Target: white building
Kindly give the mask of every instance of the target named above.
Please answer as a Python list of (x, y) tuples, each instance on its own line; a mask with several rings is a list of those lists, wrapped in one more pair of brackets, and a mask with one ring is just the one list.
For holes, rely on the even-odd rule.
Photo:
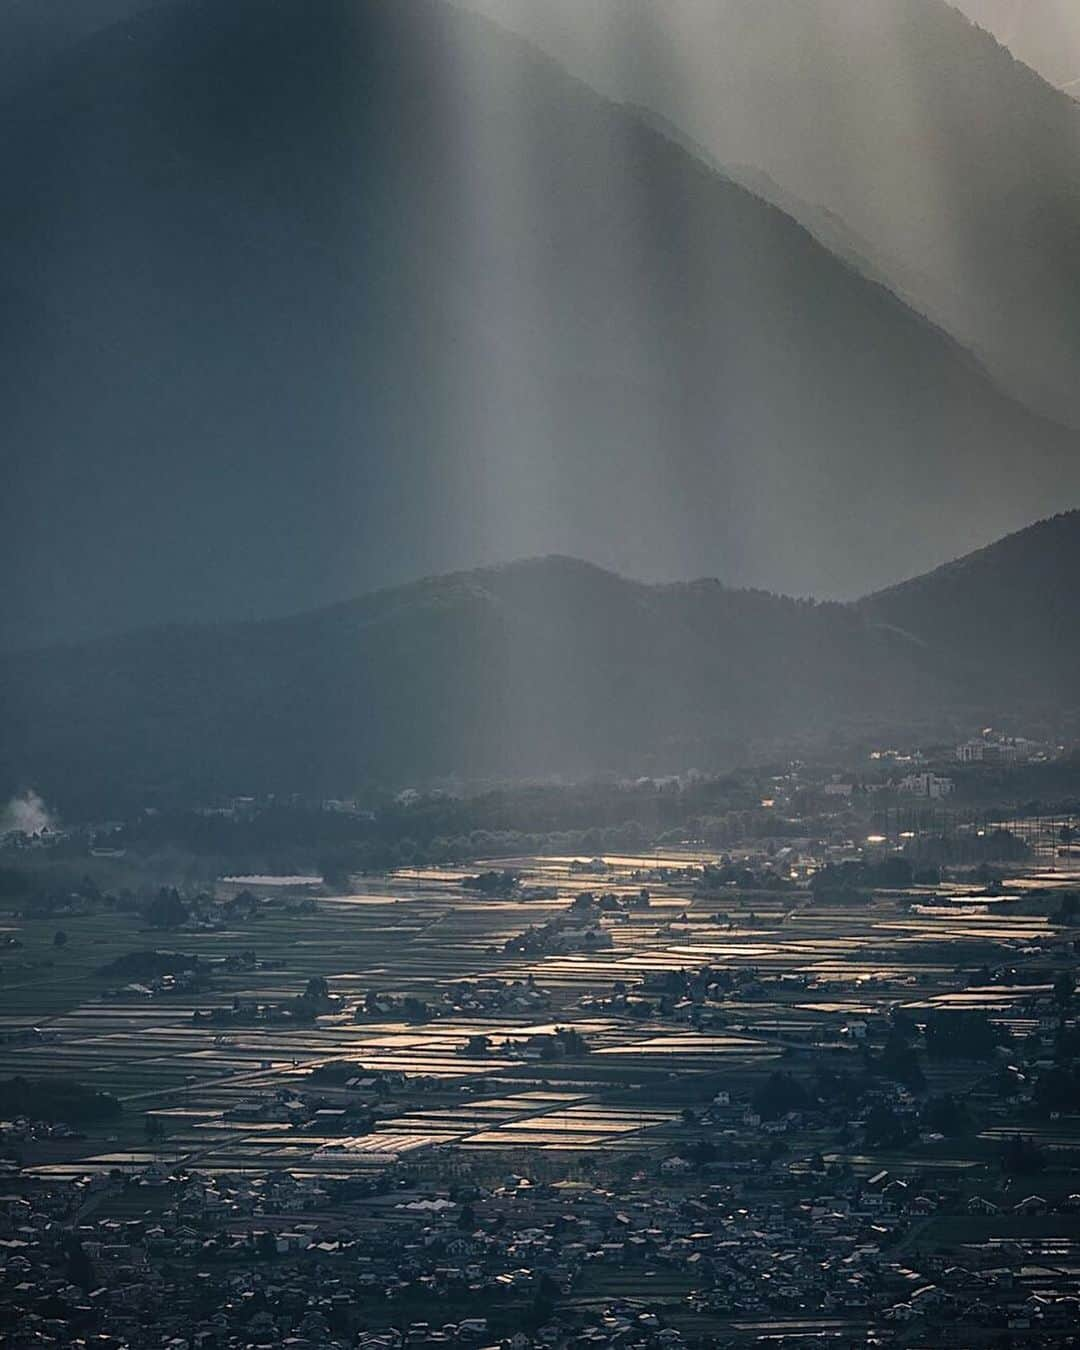
[(1029, 761), (1045, 749), (1041, 744), (1026, 738), (984, 735), (959, 744), (956, 749), (956, 760), (961, 763), (981, 763), (1008, 764)]
[(931, 799), (940, 799), (951, 794), (954, 787), (953, 779), (928, 772), (907, 775), (900, 781), (899, 790), (902, 794)]

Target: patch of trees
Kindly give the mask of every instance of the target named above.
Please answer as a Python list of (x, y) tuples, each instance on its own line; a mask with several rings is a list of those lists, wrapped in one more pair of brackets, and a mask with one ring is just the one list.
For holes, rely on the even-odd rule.
[(1001, 1165), (1004, 1172), (1014, 1175), (1028, 1175), (1041, 1171), (1046, 1163), (1045, 1154), (1032, 1138), (1018, 1134), (1011, 1137), (1006, 1143), (1002, 1154)]
[(701, 889), (709, 891), (733, 887), (744, 890), (781, 891), (793, 889), (794, 882), (770, 869), (756, 869), (736, 863), (714, 864), (705, 863), (702, 867)]
[(690, 971), (684, 968), (666, 970), (648, 974), (643, 979), (641, 989), (650, 992), (657, 992), (674, 999), (690, 998), (696, 1001), (702, 1000), (721, 1001), (736, 988), (757, 985), (759, 981), (759, 970), (755, 967), (715, 967), (706, 965)]
[(918, 1122), (913, 1114), (898, 1111), (893, 1107), (882, 1102), (876, 1102), (867, 1113), (864, 1130), (865, 1143), (868, 1147), (889, 1149), (904, 1148), (918, 1136)]
[(809, 1098), (806, 1090), (800, 1082), (790, 1074), (784, 1071), (775, 1071), (755, 1089), (752, 1099), (753, 1108), (766, 1120), (775, 1119), (792, 1111), (804, 1109), (809, 1103)]
[(354, 858), (348, 850), (337, 850), (321, 856), (316, 863), (316, 869), (321, 877), (324, 886), (330, 891), (345, 892), (351, 888)]
[(651, 905), (650, 894), (645, 887), (635, 893), (625, 893), (620, 895), (610, 891), (597, 893), (590, 890), (579, 892), (574, 898), (570, 906), (570, 913), (576, 918), (584, 918), (594, 914), (625, 912), (647, 910)]
[(170, 846), (227, 864), (230, 871), (317, 870), (329, 886), (343, 888), (352, 874), (383, 871), (404, 865), (456, 865), (477, 858), (508, 858), (547, 853), (589, 857), (615, 852), (636, 853), (662, 839), (696, 838), (720, 848), (753, 836), (804, 832), (805, 823), (778, 821), (776, 813), (757, 810), (762, 788), (754, 772), (725, 775), (688, 784), (649, 781), (626, 785), (598, 781), (569, 785), (508, 787), (461, 798), (438, 792), (403, 799), (370, 786), (350, 810), (329, 810), (316, 803), (269, 802), (249, 810), (217, 814), (177, 806), (134, 817), (111, 840), (133, 854), (156, 854)]
[(103, 903), (114, 906), (118, 903), (116, 897), (102, 892), (96, 882), (88, 875), (76, 876), (65, 866), (49, 869), (47, 884), (33, 874), (20, 869), (5, 867), (0, 868), (0, 903), (11, 904), (18, 903), (20, 913), (37, 917), (46, 917), (58, 912)]
[(146, 922), (152, 927), (165, 929), (178, 927), (184, 924), (189, 917), (190, 911), (175, 887), (161, 887), (156, 895), (144, 906), (143, 913)]
[(519, 883), (519, 874), (509, 870), (490, 870), (479, 874), (463, 877), (461, 884), (463, 888), (488, 896), (506, 896), (513, 892)]
[(222, 907), (223, 913), (230, 919), (240, 920), (250, 918), (257, 913), (262, 903), (258, 896), (248, 889), (243, 889), (224, 901)]
[(716, 1161), (720, 1156), (720, 1152), (715, 1143), (705, 1139), (697, 1139), (683, 1151), (688, 1159), (696, 1168), (700, 1169)]
[(61, 1251), (64, 1257), (66, 1278), (86, 1292), (92, 1291), (96, 1284), (95, 1270), (90, 1259), (77, 1235), (73, 1233), (65, 1233), (61, 1240)]
[(881, 1075), (914, 1091), (920, 1091), (925, 1085), (925, 1077), (916, 1052), (904, 1035), (895, 1030), (889, 1034), (879, 1058), (873, 1062), (873, 1066)]
[(415, 1025), (426, 1023), (437, 1016), (437, 1011), (426, 1001), (412, 995), (400, 996), (369, 991), (355, 1009), (354, 1020), (359, 1023), (370, 1019), (379, 1020), (384, 1019), (388, 1016), (400, 1016), (403, 1020)]
[[(555, 1030), (553, 1040), (555, 1044), (551, 1058), (557, 1057), (560, 1052), (558, 1047), (561, 1047), (561, 1053), (568, 1057), (580, 1057), (590, 1052), (590, 1047), (585, 1037), (573, 1027), (559, 1027)], [(548, 1058), (547, 1054), (542, 1051), (542, 1058)]]
[(688, 810), (680, 792), (649, 784), (624, 788), (604, 783), (562, 787), (506, 789), (460, 798), (437, 792), (401, 801), (384, 792), (369, 792), (354, 811), (325, 810), (319, 805), (274, 803), (234, 815), (175, 809), (139, 817), (126, 824), (114, 842), (135, 853), (153, 853), (175, 845), (194, 854), (231, 860), (233, 866), (257, 872), (287, 860), (291, 871), (317, 865), (327, 884), (337, 884), (353, 873), (413, 864), (454, 864), (478, 857), (508, 857), (548, 851), (590, 854), (640, 850)]
[(940, 865), (982, 864), (1025, 861), (1032, 856), (1030, 847), (1025, 841), (1008, 829), (998, 828), (983, 834), (973, 831), (935, 836), (925, 835), (918, 840), (917, 849), (920, 860)]
[(1055, 1111), (1074, 1112), (1080, 1110), (1080, 1068), (1075, 1065), (1058, 1066), (1040, 1073), (1034, 1089), (1034, 1097), (1037, 1107), (1046, 1114)]
[(346, 1060), (338, 1060), (324, 1063), (315, 1067), (309, 1075), (310, 1082), (331, 1086), (343, 1086), (354, 1078), (382, 1078), (382, 1071), (365, 1069), (361, 1064)]
[(309, 979), (302, 994), (283, 1002), (260, 1004), (235, 997), (230, 1008), (220, 1007), (205, 1012), (195, 1009), (191, 1019), (196, 1023), (251, 1025), (263, 1022), (282, 1023), (296, 1025), (311, 1025), (321, 1014), (338, 1007), (337, 1002), (330, 993), (328, 983), (324, 977), (318, 976)]
[(858, 1076), (834, 1069), (826, 1064), (817, 1064), (814, 1070), (813, 1093), (818, 1102), (829, 1107), (843, 1107), (849, 1110), (855, 1110), (863, 1098), (870, 1083), (862, 1074)]
[(73, 1079), (62, 1077), (32, 1079), (17, 1076), (0, 1082), (0, 1099), (8, 1116), (25, 1116), (36, 1120), (77, 1124), (98, 1122), (113, 1119), (121, 1113), (121, 1103), (110, 1094), (92, 1089)]
[(925, 1034), (927, 1052), (931, 1057), (939, 1059), (989, 1059), (998, 1046), (1006, 1044), (1011, 1037), (1007, 1027), (991, 1021), (985, 1013), (978, 1010), (935, 1010), (928, 1015)]
[(1061, 1024), (1058, 1029), (1054, 1046), (1054, 1057), (1060, 1063), (1080, 1059), (1080, 1027), (1073, 1025), (1067, 1025)]
[(21, 900), (32, 894), (36, 888), (30, 877), (24, 872), (19, 869), (7, 867), (0, 867), (0, 899), (7, 900)]
[(829, 864), (817, 871), (811, 879), (810, 888), (816, 899), (852, 898), (852, 894), (877, 889), (905, 889), (914, 883), (914, 868), (909, 860), (899, 855), (893, 855), (877, 861), (851, 861), (838, 864)]
[(957, 793), (967, 800), (994, 803), (1007, 801), (1024, 803), (1023, 814), (1028, 815), (1055, 814), (1064, 800), (1073, 810), (1080, 795), (1080, 752), (1074, 752), (1048, 762), (1027, 764), (954, 766), (950, 771), (957, 781)]
[(145, 980), (178, 974), (197, 969), (200, 962), (198, 956), (151, 949), (139, 949), (119, 956), (98, 969), (98, 973), (104, 977), (131, 980)]
[(970, 1134), (975, 1126), (965, 1102), (951, 1093), (929, 1099), (922, 1108), (921, 1117), (922, 1128), (927, 1131), (939, 1133), (949, 1138), (961, 1137)]

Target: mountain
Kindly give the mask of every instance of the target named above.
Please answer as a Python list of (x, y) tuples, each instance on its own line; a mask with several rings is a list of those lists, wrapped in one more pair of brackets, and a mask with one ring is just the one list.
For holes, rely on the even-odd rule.
[(0, 675), (0, 790), (32, 785), (69, 810), (248, 791), (345, 795), (367, 781), (407, 784), (454, 773), (467, 777), (659, 771), (731, 763), (755, 747), (820, 743), (829, 732), (888, 735), (898, 728), (970, 726), (987, 713), (1076, 710), (1080, 686), (1080, 642), (1068, 617), (1080, 552), (1080, 511), (1038, 525), (941, 570), (851, 605), (822, 604), (727, 588), (715, 581), (653, 585), (630, 581), (578, 560), (551, 558), (459, 573), (389, 590), (303, 616), (259, 623), (157, 629), (74, 647), (18, 653)]
[(494, 25), (431, 0), (185, 0), (161, 5), (97, 34), (6, 106), (0, 209), (0, 421), (8, 462), (0, 513), (1, 639), (7, 646), (82, 638), (150, 623), (272, 617), (427, 574), (528, 554), (575, 554), (630, 574), (672, 578), (704, 574), (791, 593), (850, 596), (970, 548), (1080, 498), (1077, 437), (1005, 397), (966, 352), (771, 205)]
[[(879, 278), (974, 352), (1003, 384), (1046, 414), (1080, 426), (1080, 254), (1074, 244), (1080, 224), (1080, 106), (943, 0), (630, 0), (457, 0), (532, 40), (607, 96), (649, 108), (726, 165), (746, 167), (779, 186), (783, 207), (806, 203), (798, 218), (815, 233), (822, 216), (845, 225), (866, 274)], [(1059, 19), (1013, 0), (962, 0), (959, 7), (1004, 26), (1006, 5), (1013, 12), (1010, 36), (1059, 33), (1059, 57), (1080, 32), (1076, 5), (1063, 0)]]
[(864, 598), (856, 608), (869, 622), (885, 625), (923, 645), (934, 665), (942, 669), (947, 662), (974, 699), (1005, 710), (1011, 704), (1045, 703), (1049, 707), (1075, 707), (1080, 701), (1080, 624), (1076, 621), (1080, 594), (1076, 580), (1080, 566), (1080, 512), (1073, 511), (1050, 518), (927, 574)]
[(1068, 89), (1080, 89), (1080, 12), (1071, 0), (1044, 0), (1038, 4), (1023, 3), (1019, 0), (956, 0), (955, 6), (971, 20), (994, 35), (1001, 44), (1052, 84)]

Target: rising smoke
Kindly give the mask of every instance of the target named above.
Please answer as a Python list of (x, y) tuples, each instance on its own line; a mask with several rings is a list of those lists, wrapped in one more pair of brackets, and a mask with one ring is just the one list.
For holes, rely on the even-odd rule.
[(32, 835), (55, 827), (55, 819), (40, 795), (31, 788), (10, 799), (0, 816), (0, 835), (16, 832)]

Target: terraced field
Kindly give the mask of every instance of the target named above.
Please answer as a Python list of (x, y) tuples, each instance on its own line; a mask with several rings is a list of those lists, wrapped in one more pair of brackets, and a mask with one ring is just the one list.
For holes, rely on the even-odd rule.
[[(937, 1007), (985, 1007), (1022, 1037), (1034, 1024), (1027, 1005), (1045, 987), (1032, 972), (1053, 932), (1035, 873), (1017, 891), (1020, 901), (988, 901), (950, 890), (878, 897), (872, 904), (812, 905), (804, 892), (695, 894), (696, 877), (656, 869), (698, 861), (681, 855), (677, 859), (617, 858), (601, 877), (572, 872), (569, 859), (518, 860), (529, 884), (558, 891), (555, 899), (482, 899), (463, 890), (460, 871), (409, 871), (301, 909), (286, 891), (237, 929), (148, 933), (130, 915), (106, 912), (63, 920), (69, 943), (53, 948), (54, 921), (10, 920), (21, 946), (0, 987), (0, 1076), (64, 1074), (119, 1096), (125, 1108), (120, 1123), (88, 1132), (86, 1140), (42, 1142), (33, 1161), (48, 1175), (142, 1167), (159, 1158), (188, 1157), (210, 1172), (273, 1168), (344, 1175), (433, 1149), (570, 1152), (678, 1146), (681, 1107), (724, 1087), (740, 1092), (793, 1055), (854, 1053), (848, 1024), (902, 1006), (918, 1015)], [(642, 1019), (591, 1013), (580, 1002), (661, 974), (705, 965), (755, 971), (767, 982), (753, 999), (725, 1001), (723, 1029), (699, 1029), (672, 1017)], [(355, 1021), (352, 1009), (371, 992), (437, 1001), (462, 978), (531, 979), (551, 997), (544, 1014), (448, 1015), (414, 1026), (396, 1014)], [(598, 950), (523, 957), (503, 952), (507, 938), (562, 914), (581, 890), (634, 891), (642, 869), (649, 869), (650, 906), (604, 917), (611, 944)], [(119, 992), (99, 968), (120, 953), (163, 945), (211, 960), (254, 949), (259, 968), (216, 972), (207, 991), (147, 998)], [(311, 1071), (340, 1059), (389, 1084), (381, 1093), (318, 1085), (330, 1108), (371, 1107), (375, 1121), (350, 1134), (348, 1125), (299, 1131), (285, 1120), (244, 1119), (246, 1104), (312, 1089)], [(193, 1020), (196, 1010), (292, 1000), (312, 976), (324, 976), (340, 1007), (309, 1025), (213, 1025)], [(957, 990), (956, 969), (992, 946), (1030, 967), (1023, 981)], [(588, 1040), (589, 1054), (547, 1062), (528, 1056), (523, 1045), (569, 1024)], [(488, 1037), (487, 1053), (465, 1053), (471, 1038)]]

